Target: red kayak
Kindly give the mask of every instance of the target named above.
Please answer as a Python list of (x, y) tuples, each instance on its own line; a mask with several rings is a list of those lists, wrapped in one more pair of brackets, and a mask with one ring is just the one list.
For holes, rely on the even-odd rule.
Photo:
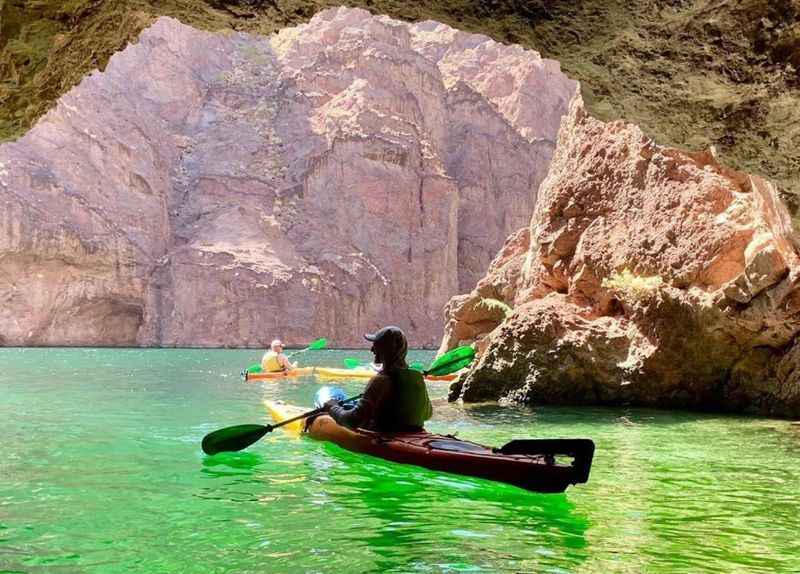
[[(594, 453), (594, 443), (588, 439), (556, 439), (514, 440), (497, 449), (450, 436), (422, 432), (382, 434), (360, 429), (355, 431), (339, 425), (330, 416), (322, 415), (312, 419), (305, 429), (294, 423), (286, 426), (287, 430), (318, 440), (334, 443), (352, 452), (367, 454), (398, 463), (415, 465), (434, 470), (475, 477), (511, 484), (527, 490), (548, 493), (564, 492), (569, 485), (587, 482)], [(266, 402), (267, 407), (277, 423), (303, 411), (294, 407), (278, 403)], [(571, 457), (571, 464), (565, 464), (558, 460), (562, 456)]]

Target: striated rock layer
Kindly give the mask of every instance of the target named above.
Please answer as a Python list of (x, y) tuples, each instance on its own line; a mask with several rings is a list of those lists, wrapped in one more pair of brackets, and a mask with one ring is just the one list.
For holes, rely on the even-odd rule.
[(270, 36), (202, 33), (168, 18), (159, 19), (138, 41), (111, 59), (105, 72), (90, 75), (19, 141), (0, 146), (0, 345), (262, 345), (276, 334), (297, 345), (324, 334), (338, 345), (361, 345), (361, 333), (388, 321), (406, 327), (413, 345), (433, 345), (441, 336), (441, 310), (451, 295), (471, 289), (509, 233), (526, 224), (552, 155), (559, 123), (576, 88), (553, 61), (542, 60), (536, 53), (430, 22), (408, 25), (361, 10), (339, 9), (319, 13), (310, 23)]
[[(452, 386), (451, 398), (476, 401), (499, 398), (530, 403), (629, 404), (756, 412), (792, 416), (800, 416), (800, 351), (795, 339), (800, 328), (799, 247), (787, 212), (770, 181), (722, 167), (710, 153), (690, 154), (657, 145), (633, 125), (621, 122), (604, 123), (588, 116), (578, 95), (561, 125), (558, 147), (548, 176), (542, 185), (530, 226), (512, 235), (473, 292), (450, 300), (443, 349), (476, 340), (483, 353), (471, 370)], [(494, 298), (514, 308), (507, 318)]]

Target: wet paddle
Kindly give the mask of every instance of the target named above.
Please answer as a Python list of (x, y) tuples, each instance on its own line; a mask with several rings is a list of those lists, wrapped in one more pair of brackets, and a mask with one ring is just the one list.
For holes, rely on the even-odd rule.
[(348, 369), (354, 369), (359, 367), (362, 365), (362, 361), (356, 358), (347, 357), (343, 359), (344, 366)]
[[(226, 451), (239, 451), (258, 441), (265, 435), (277, 428), (298, 420), (322, 413), (325, 409), (321, 407), (273, 425), (244, 424), (223, 428), (206, 435), (202, 441), (202, 450), (207, 454), (212, 455)], [(362, 396), (359, 394), (342, 402), (348, 402), (356, 400)]]
[(324, 349), (327, 345), (327, 339), (321, 338), (314, 341), (305, 348), (291, 353), (286, 357), (290, 357), (311, 350), (319, 350)]
[(475, 356), (475, 350), (470, 346), (460, 346), (442, 355), (435, 360), (427, 370), (422, 371), (424, 375), (441, 376), (453, 373), (464, 368), (470, 364)]
[[(226, 451), (239, 451), (251, 445), (273, 430), (292, 422), (324, 412), (324, 406), (273, 425), (244, 424), (223, 428), (208, 434), (202, 439), (202, 448), (205, 453), (211, 455)], [(471, 347), (463, 346), (452, 350), (436, 359), (427, 371), (423, 371), (423, 375), (441, 376), (455, 372), (465, 367), (474, 359), (475, 351)], [(360, 394), (343, 402), (348, 402), (356, 400), (362, 396)]]

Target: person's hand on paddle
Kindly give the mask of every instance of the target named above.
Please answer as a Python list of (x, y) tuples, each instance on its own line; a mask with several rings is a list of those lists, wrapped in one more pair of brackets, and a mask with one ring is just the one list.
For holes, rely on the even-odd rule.
[(325, 413), (329, 412), (331, 408), (335, 406), (340, 406), (341, 402), (335, 399), (330, 399), (324, 403), (322, 407), (323, 411)]

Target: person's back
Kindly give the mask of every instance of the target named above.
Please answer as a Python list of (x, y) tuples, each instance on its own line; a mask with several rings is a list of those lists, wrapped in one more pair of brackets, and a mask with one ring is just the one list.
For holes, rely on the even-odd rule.
[(373, 342), (373, 350), (376, 360), (383, 365), (382, 370), (370, 380), (360, 400), (354, 405), (340, 405), (333, 400), (325, 404), (329, 413), (337, 423), (350, 428), (362, 428), (382, 432), (394, 432), (421, 430), (424, 422), (432, 416), (432, 408), (423, 376), (419, 371), (408, 369), (405, 360), (407, 345), (405, 338), (401, 330), (395, 327), (386, 327), (374, 335), (364, 336)]
[(266, 351), (262, 358), (261, 363), (262, 370), (266, 372), (275, 372), (282, 371), (283, 368), (279, 360), (280, 354), (270, 350)]
[(278, 372), (292, 369), (293, 367), (288, 358), (283, 352), (283, 343), (278, 339), (274, 339), (271, 344), (271, 348), (263, 355), (261, 363), (262, 370), (266, 372)]
[(408, 369), (399, 369), (392, 371), (386, 378), (390, 381), (384, 399), (377, 405), (370, 429), (385, 432), (391, 432), (413, 430), (419, 430), (432, 415), (432, 407), (423, 376), (419, 371)]

